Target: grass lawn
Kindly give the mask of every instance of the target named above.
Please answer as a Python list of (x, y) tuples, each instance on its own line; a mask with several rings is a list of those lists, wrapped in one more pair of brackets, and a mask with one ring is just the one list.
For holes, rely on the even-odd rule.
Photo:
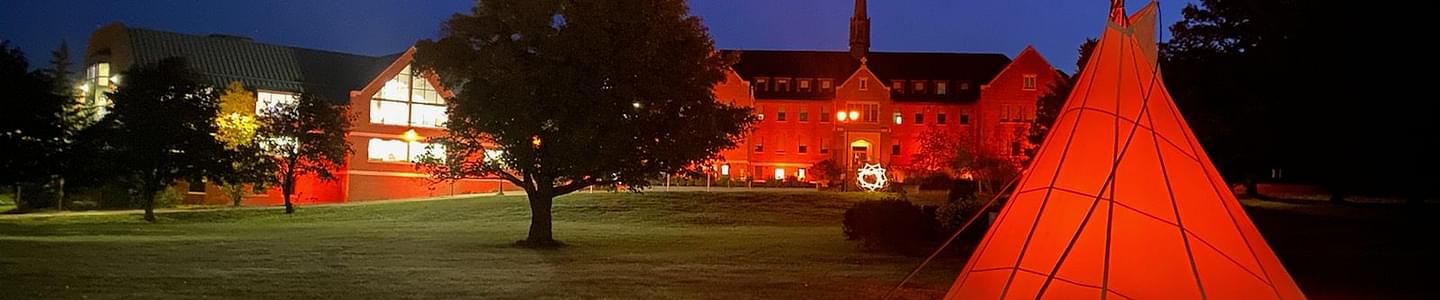
[[(296, 215), (284, 216), (279, 209), (250, 209), (162, 214), (160, 224), (145, 224), (134, 215), (74, 216), (39, 219), (0, 219), (0, 285), (6, 286), (3, 298), (237, 298), (741, 298), (877, 298), (920, 262), (917, 258), (862, 252), (843, 238), (839, 224), (843, 211), (855, 201), (877, 195), (800, 192), (732, 193), (651, 192), (639, 195), (602, 193), (569, 195), (556, 200), (556, 237), (572, 246), (557, 250), (516, 249), (509, 244), (525, 236), (529, 211), (523, 198), (514, 196), (350, 206), (301, 207)], [(943, 294), (963, 262), (958, 257), (931, 265), (907, 295), (925, 299)]]
[[(163, 213), (160, 224), (145, 224), (135, 215), (70, 216), (42, 218), (0, 218), (0, 298), (625, 298), (794, 299), (877, 298), (920, 261), (916, 258), (858, 251), (839, 231), (840, 214), (853, 202), (879, 195), (800, 192), (711, 193), (655, 192), (643, 194), (575, 194), (556, 200), (556, 236), (572, 246), (557, 250), (516, 249), (509, 244), (524, 236), (529, 214), (523, 198), (512, 196), (348, 206), (301, 207), (297, 214), (288, 217), (275, 208)], [(1292, 275), (1311, 299), (1433, 299), (1437, 253), (1435, 210), (1382, 206), (1246, 201), (1250, 214)], [(906, 292), (907, 299), (940, 297), (963, 265), (963, 258), (948, 258), (931, 265)]]

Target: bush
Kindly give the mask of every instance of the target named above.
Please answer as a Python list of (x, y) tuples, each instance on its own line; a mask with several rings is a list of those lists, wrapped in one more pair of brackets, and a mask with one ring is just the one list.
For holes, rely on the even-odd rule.
[(860, 201), (844, 213), (843, 230), (848, 240), (859, 241), (863, 249), (898, 253), (908, 255), (923, 255), (931, 250), (936, 241), (938, 225), (935, 218), (935, 209), (917, 206), (905, 200), (896, 199)]
[[(987, 196), (970, 194), (973, 196), (962, 197), (947, 202), (936, 210), (935, 217), (939, 226), (938, 230), (941, 234), (940, 240), (946, 239), (977, 213), (990, 198)], [(981, 214), (976, 221), (958, 237), (947, 250), (953, 251), (966, 252), (974, 247), (983, 237), (989, 226), (987, 216)]]

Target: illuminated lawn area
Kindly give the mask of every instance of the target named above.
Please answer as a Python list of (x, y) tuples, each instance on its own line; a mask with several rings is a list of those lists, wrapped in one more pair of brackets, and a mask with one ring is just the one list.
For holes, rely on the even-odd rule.
[[(524, 236), (529, 214), (523, 198), (514, 196), (348, 206), (302, 207), (295, 216), (284, 216), (278, 208), (226, 210), (161, 214), (161, 224), (145, 224), (135, 215), (75, 216), (44, 218), (0, 218), (0, 298), (458, 298), (533, 298), (876, 299), (919, 262), (919, 258), (860, 252), (841, 235), (841, 213), (854, 202), (881, 195), (802, 192), (735, 192), (729, 193), (653, 192), (642, 194), (575, 194), (556, 200), (556, 236), (572, 246), (558, 250), (520, 250), (509, 245)], [(1292, 275), (1311, 299), (1378, 298), (1431, 298), (1437, 259), (1437, 210), (1387, 206), (1337, 205), (1320, 202), (1287, 203), (1246, 200), (1250, 214)], [(928, 267), (904, 298), (927, 299), (941, 296), (964, 262), (950, 257)]]
[[(879, 195), (800, 192), (671, 193), (653, 192), (642, 194), (577, 194), (556, 199), (556, 237), (572, 246), (556, 251), (517, 249), (509, 245), (525, 235), (529, 211), (522, 197), (515, 196), (351, 206), (301, 207), (295, 216), (284, 216), (279, 209), (252, 209), (162, 214), (160, 224), (143, 224), (138, 216), (74, 216), (46, 219), (0, 219), (0, 286), (6, 286), (3, 298), (79, 298), (83, 297), (168, 298), (544, 298), (876, 298), (919, 262), (918, 258), (860, 252), (844, 238), (839, 226), (842, 213), (854, 201)], [(949, 259), (934, 266), (920, 281), (915, 297), (939, 296), (958, 272), (960, 259)]]

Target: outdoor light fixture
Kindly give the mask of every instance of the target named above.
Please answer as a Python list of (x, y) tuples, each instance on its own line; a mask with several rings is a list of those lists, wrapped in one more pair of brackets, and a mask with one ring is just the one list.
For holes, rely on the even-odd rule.
[(886, 171), (880, 164), (866, 164), (865, 166), (857, 170), (857, 185), (862, 188), (872, 192), (884, 188), (887, 182)]
[(109, 81), (113, 84), (117, 85), (121, 83), (121, 75), (117, 74), (115, 75), (110, 77)]
[(633, 107), (638, 109), (641, 108), (641, 104), (638, 102), (633, 102), (632, 105)]
[(415, 142), (421, 139), (421, 137), (416, 133), (414, 129), (410, 129), (402, 134), (402, 138), (407, 141), (410, 142)]
[(837, 112), (836, 114), (836, 118), (838, 121), (842, 121), (842, 122), (847, 120), (847, 113), (842, 111), (843, 112)]
[(857, 111), (853, 111), (853, 110), (849, 112), (849, 116), (848, 116), (850, 120), (858, 120), (859, 118), (859, 112)]

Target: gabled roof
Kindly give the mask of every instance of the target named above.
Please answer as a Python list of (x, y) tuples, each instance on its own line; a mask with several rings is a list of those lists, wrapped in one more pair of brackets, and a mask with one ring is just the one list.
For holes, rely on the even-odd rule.
[[(949, 95), (929, 95), (895, 94), (894, 101), (908, 101), (968, 102), (978, 99), (978, 86), (987, 83), (1012, 61), (1005, 54), (973, 53), (878, 52), (870, 52), (866, 64), (884, 84), (891, 80), (944, 80), (969, 82), (973, 88), (967, 91), (952, 85)], [(751, 81), (755, 77), (832, 78), (839, 83), (859, 68), (860, 62), (852, 57), (849, 52), (833, 51), (734, 50), (725, 50), (739, 56), (739, 60), (733, 67), (741, 77)], [(780, 97), (797, 99), (812, 98), (830, 99), (834, 95), (817, 95), (813, 93), (757, 92), (757, 97), (766, 98)]]
[(192, 68), (206, 77), (217, 86), (224, 86), (233, 81), (239, 81), (251, 88), (286, 91), (302, 91), (320, 94), (332, 101), (348, 101), (348, 92), (361, 88), (399, 55), (378, 57), (254, 42), (250, 38), (222, 35), (201, 36), (131, 27), (126, 27), (134, 65), (151, 63), (172, 57), (185, 58)]

